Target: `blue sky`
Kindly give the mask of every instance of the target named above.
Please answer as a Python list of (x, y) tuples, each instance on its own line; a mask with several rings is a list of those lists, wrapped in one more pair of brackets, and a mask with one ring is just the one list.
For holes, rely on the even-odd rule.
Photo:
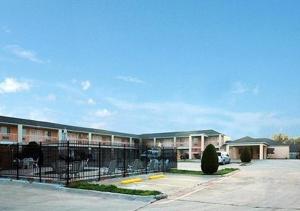
[(214, 129), (236, 138), (247, 135), (258, 137), (270, 137), (275, 133), (281, 132), (297, 137), (300, 133), (300, 68), (300, 1), (294, 1), (52, 1), (12, 1), (0, 2), (0, 114), (5, 115), (127, 132), (136, 133), (182, 130)]

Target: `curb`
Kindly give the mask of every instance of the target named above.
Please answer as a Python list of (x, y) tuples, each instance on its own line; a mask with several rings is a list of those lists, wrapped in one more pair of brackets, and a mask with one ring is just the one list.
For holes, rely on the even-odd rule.
[(105, 198), (108, 197), (122, 199), (134, 201), (140, 201), (145, 202), (152, 203), (155, 201), (167, 198), (167, 195), (162, 193), (163, 194), (151, 196), (145, 196), (133, 195), (117, 193), (105, 192), (90, 190), (78, 189), (65, 187), (61, 185), (57, 184), (49, 184), (45, 183), (31, 182), (24, 180), (16, 180), (12, 179), (0, 178), (0, 184), (10, 184), (12, 183), (26, 187), (30, 186), (33, 187), (48, 190), (53, 190), (71, 193), (81, 194), (90, 196), (101, 197)]
[(133, 195), (117, 193), (105, 192), (90, 190), (79, 189), (73, 188), (62, 187), (61, 186), (60, 191), (72, 193), (82, 194), (91, 196), (102, 197), (108, 197), (120, 199), (124, 199), (132, 201), (138, 201), (149, 202), (151, 203), (162, 198), (159, 197), (163, 197), (162, 194), (155, 196), (145, 196)]

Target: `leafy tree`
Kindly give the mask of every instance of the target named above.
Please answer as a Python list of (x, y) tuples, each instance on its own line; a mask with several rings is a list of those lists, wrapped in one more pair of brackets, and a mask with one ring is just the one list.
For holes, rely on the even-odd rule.
[(285, 143), (289, 141), (289, 139), (288, 135), (280, 133), (278, 134), (274, 134), (273, 136), (273, 140), (274, 140), (281, 143)]
[(251, 161), (251, 156), (252, 158), (250, 150), (248, 147), (245, 147), (242, 151), (240, 157), (241, 161), (243, 162), (247, 162), (247, 163)]
[(215, 148), (214, 145), (210, 144), (205, 148), (202, 158), (201, 163), (201, 168), (203, 173), (206, 174), (212, 174), (216, 172), (217, 172), (219, 165), (218, 160), (218, 156)]
[(26, 144), (23, 148), (22, 157), (25, 158), (33, 158), (35, 160), (39, 157), (40, 149), (40, 147), (38, 143), (34, 142), (29, 142), (27, 146)]

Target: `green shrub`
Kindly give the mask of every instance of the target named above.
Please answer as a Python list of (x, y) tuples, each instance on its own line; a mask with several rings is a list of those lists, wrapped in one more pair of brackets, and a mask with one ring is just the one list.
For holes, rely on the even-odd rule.
[(251, 161), (251, 155), (250, 151), (248, 147), (245, 147), (242, 151), (240, 157), (240, 158), (242, 162), (246, 162), (247, 163)]
[(203, 173), (206, 174), (213, 174), (216, 172), (217, 172), (219, 166), (218, 159), (218, 155), (217, 155), (215, 147), (211, 144), (209, 144), (205, 149), (203, 153), (202, 159), (201, 162), (201, 168)]

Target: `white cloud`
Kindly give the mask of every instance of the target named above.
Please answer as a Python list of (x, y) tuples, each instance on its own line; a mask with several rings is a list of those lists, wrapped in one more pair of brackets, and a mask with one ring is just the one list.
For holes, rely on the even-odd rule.
[(131, 83), (135, 83), (140, 84), (145, 83), (144, 81), (138, 78), (130, 76), (117, 76), (116, 79)]
[(88, 122), (85, 124), (89, 127), (98, 129), (102, 129), (108, 126), (107, 125), (107, 124), (103, 122)]
[(103, 118), (105, 117), (109, 117), (113, 115), (114, 114), (110, 111), (106, 109), (99, 109), (95, 112), (95, 116)]
[(90, 88), (91, 84), (89, 80), (86, 80), (81, 82), (81, 86), (83, 90), (88, 90)]
[(254, 87), (252, 87), (246, 84), (239, 81), (234, 83), (233, 84), (231, 89), (231, 93), (234, 94), (240, 95), (242, 94), (251, 93), (255, 95), (257, 95), (259, 92), (259, 86), (257, 85)]
[(30, 84), (28, 82), (22, 81), (18, 81), (17, 79), (11, 78), (6, 78), (1, 82), (0, 83), (0, 94), (7, 93), (14, 93), (22, 91), (26, 91), (30, 89)]
[(34, 110), (28, 111), (30, 112), (26, 114), (25, 118), (31, 119), (34, 120), (42, 121), (55, 122), (54, 118), (53, 118), (50, 110), (46, 108), (44, 108), (40, 110)]
[(202, 105), (183, 103), (185, 102), (129, 102), (110, 98), (108, 101), (115, 109), (118, 115), (115, 115), (114, 123), (110, 125), (117, 130), (146, 133), (144, 132), (157, 132), (185, 130), (214, 129), (235, 138), (233, 139), (248, 135), (253, 136), (262, 136), (271, 137), (272, 134), (278, 132), (282, 128), (288, 129), (300, 127), (300, 117), (288, 117), (276, 112), (263, 112), (259, 111), (255, 112), (238, 112), (216, 107), (207, 107)]
[(91, 98), (90, 97), (87, 101), (87, 104), (92, 105), (96, 104), (96, 102)]
[(16, 57), (27, 60), (32, 62), (39, 63), (45, 63), (45, 61), (44, 61), (37, 56), (36, 52), (33, 52), (35, 51), (25, 49), (18, 45), (8, 45), (4, 47), (11, 53), (15, 55)]

